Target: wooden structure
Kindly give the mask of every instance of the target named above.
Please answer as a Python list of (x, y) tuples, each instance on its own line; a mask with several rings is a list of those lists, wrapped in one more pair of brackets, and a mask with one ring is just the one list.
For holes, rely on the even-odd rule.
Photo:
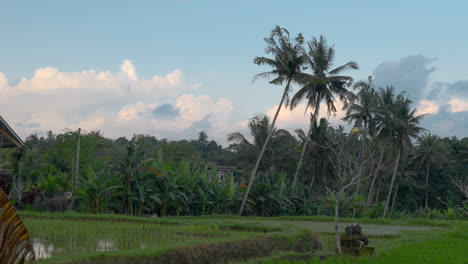
[(20, 148), (24, 147), (24, 143), (21, 139), (16, 133), (0, 115), (0, 149), (11, 148)]
[[(24, 147), (24, 143), (21, 139), (15, 132), (1, 116), (0, 117), (0, 162), (3, 158), (3, 151), (4, 149), (13, 148), (22, 148)], [(8, 170), (2, 169), (0, 166), (0, 177), (4, 177), (10, 175), (12, 170)]]

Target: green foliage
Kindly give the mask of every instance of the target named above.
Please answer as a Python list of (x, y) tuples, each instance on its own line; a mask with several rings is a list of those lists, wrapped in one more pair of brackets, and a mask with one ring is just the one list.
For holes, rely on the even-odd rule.
[(46, 196), (50, 198), (54, 196), (55, 195), (62, 195), (65, 191), (69, 190), (70, 184), (69, 177), (64, 173), (58, 172), (54, 174), (52, 173), (47, 174), (46, 176), (42, 177), (39, 184), (40, 190), (42, 190)]

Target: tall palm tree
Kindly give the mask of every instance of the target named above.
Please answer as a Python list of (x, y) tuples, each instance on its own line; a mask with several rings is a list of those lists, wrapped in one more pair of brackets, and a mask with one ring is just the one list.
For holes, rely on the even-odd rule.
[(425, 185), (425, 209), (429, 208), (428, 207), (428, 194), (429, 182), (430, 168), (435, 166), (440, 168), (444, 160), (443, 155), (440, 155), (443, 151), (438, 137), (429, 133), (425, 133), (420, 137), (418, 139), (418, 146), (415, 155), (415, 159), (418, 164), (418, 168), (423, 168), (426, 170)]
[(302, 34), (300, 34), (293, 40), (291, 40), (289, 33), (286, 29), (276, 26), (272, 31), (270, 37), (264, 39), (267, 45), (265, 52), (274, 56), (274, 58), (260, 57), (254, 57), (254, 63), (258, 65), (266, 65), (271, 67), (272, 71), (261, 73), (256, 75), (254, 80), (260, 77), (274, 77), (274, 79), (270, 81), (270, 84), (279, 85), (286, 83), (281, 99), (272, 122), (272, 125), (268, 132), (268, 134), (263, 145), (251, 174), (248, 186), (238, 214), (242, 215), (243, 210), (256, 175), (260, 163), (268, 143), (273, 134), (273, 130), (279, 113), (284, 103), (288, 101), (287, 98), (290, 91), (291, 83), (296, 81), (298, 75), (301, 71), (301, 67), (305, 60), (303, 45), (304, 41)]
[[(328, 148), (318, 147), (308, 150), (307, 155), (310, 155), (312, 161), (309, 166), (311, 175), (310, 176), (309, 189), (310, 191), (317, 180), (319, 183), (325, 181), (326, 178), (333, 175), (333, 171), (332, 167), (330, 163), (330, 158), (332, 153)], [(308, 138), (306, 138), (306, 133), (301, 129), (295, 130), (302, 144), (304, 144), (304, 140), (308, 140), (320, 146), (325, 146), (329, 145), (331, 140), (330, 135), (330, 124), (327, 119), (321, 118), (319, 122), (312, 125), (312, 132)], [(311, 117), (311, 123), (313, 118)]]
[[(312, 73), (300, 73), (298, 81), (303, 87), (293, 96), (291, 102), (291, 109), (294, 109), (302, 99), (306, 98), (308, 100), (306, 110), (310, 107), (315, 109), (307, 136), (308, 139), (313, 129), (312, 128), (317, 121), (321, 102), (324, 101), (326, 105), (329, 114), (336, 112), (335, 101), (335, 96), (338, 96), (339, 100), (346, 102), (353, 100), (354, 94), (346, 89), (352, 83), (353, 77), (341, 75), (344, 72), (351, 69), (359, 69), (358, 63), (351, 61), (332, 70), (335, 57), (335, 51), (333, 46), (329, 46), (324, 36), (320, 36), (319, 40), (314, 37), (313, 40), (308, 42), (308, 48), (307, 64)], [(296, 184), (297, 180), (302, 164), (308, 143), (307, 139), (303, 145), (301, 153), (293, 179), (293, 188)]]
[(118, 152), (115, 161), (115, 166), (117, 170), (121, 177), (120, 177), (122, 185), (125, 186), (124, 198), (122, 201), (122, 209), (124, 213), (129, 214), (133, 214), (132, 191), (135, 180), (138, 175), (141, 171), (143, 166), (143, 162), (147, 154), (147, 148), (146, 143), (144, 138), (140, 139), (140, 140), (136, 137), (135, 137), (124, 146), (115, 146)]
[(354, 127), (358, 127), (362, 131), (364, 136), (371, 135), (369, 136), (374, 139), (378, 149), (380, 146), (380, 153), (376, 168), (373, 172), (373, 176), (370, 187), (367, 203), (369, 204), (372, 196), (374, 187), (382, 162), (385, 148), (378, 137), (375, 137), (377, 120), (376, 117), (380, 112), (378, 95), (373, 86), (372, 76), (369, 76), (367, 82), (363, 81), (359, 81), (354, 85), (354, 89), (359, 91), (356, 94), (356, 99), (344, 105), (346, 112), (346, 116), (342, 119), (350, 123), (354, 121)]
[(386, 217), (388, 210), (390, 199), (399, 165), (401, 155), (405, 145), (411, 145), (411, 140), (416, 137), (423, 128), (419, 127), (418, 125), (423, 115), (416, 115), (416, 109), (411, 109), (411, 101), (402, 93), (396, 96), (394, 94), (394, 88), (390, 86), (385, 89), (380, 89), (380, 96), (382, 111), (381, 115), (379, 115), (380, 123), (376, 126), (382, 136), (388, 139), (388, 141), (392, 143), (396, 152), (396, 156), (390, 185), (383, 214), (384, 219)]
[(347, 103), (343, 106), (346, 110), (346, 116), (342, 119), (350, 124), (353, 120), (355, 122), (354, 126), (360, 128), (360, 130), (366, 134), (368, 133), (371, 137), (375, 135), (375, 125), (376, 120), (375, 117), (379, 111), (378, 96), (373, 86), (372, 76), (369, 76), (367, 82), (363, 81), (360, 81), (354, 84), (354, 90), (358, 90), (355, 100)]

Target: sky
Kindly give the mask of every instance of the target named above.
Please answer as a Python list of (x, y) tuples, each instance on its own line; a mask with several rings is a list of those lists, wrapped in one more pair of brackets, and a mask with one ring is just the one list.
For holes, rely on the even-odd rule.
[[(266, 56), (264, 39), (275, 25), (287, 28), (291, 34), (303, 33), (307, 41), (323, 34), (336, 50), (336, 66), (355, 60), (361, 69), (348, 72), (357, 82), (372, 74), (378, 86), (394, 85), (398, 92), (406, 91), (420, 114), (427, 114), (422, 123), (423, 127), (440, 136), (468, 137), (468, 35), (466, 31), (466, 1), (278, 1), (225, 1), (193, 0), (139, 1), (54, 1), (39, 1), (0, 1), (0, 113), (23, 139), (32, 133), (42, 135), (49, 130), (59, 133), (65, 129), (100, 130), (107, 137), (115, 138), (137, 134), (147, 134), (175, 140), (196, 138), (199, 131), (205, 130), (210, 138), (226, 144), (226, 134), (239, 130), (245, 133), (248, 120), (257, 114), (273, 115), (281, 97), (282, 87), (270, 85), (266, 79), (253, 81), (254, 75), (270, 69), (253, 63), (254, 56)], [(308, 117), (303, 104), (293, 111), (282, 109), (277, 126), (291, 130), (307, 127)], [(323, 110), (321, 116), (329, 118), (333, 125), (342, 124), (343, 112), (340, 107), (336, 115), (328, 116)]]

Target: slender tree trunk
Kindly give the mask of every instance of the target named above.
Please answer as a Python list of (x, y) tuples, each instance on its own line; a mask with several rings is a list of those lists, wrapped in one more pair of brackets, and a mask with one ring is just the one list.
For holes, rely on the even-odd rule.
[(394, 195), (392, 200), (392, 204), (391, 208), (390, 213), (393, 213), (394, 208), (396, 200), (396, 199), (398, 192), (400, 181), (398, 181), (396, 186), (395, 189)]
[(374, 203), (375, 205), (378, 204), (378, 201), (380, 193), (381, 188), (381, 184), (379, 184), (377, 190), (376, 196), (375, 197), (375, 201)]
[(72, 179), (71, 185), (72, 183), (71, 188), (71, 192), (73, 195), (74, 191), (74, 187), (75, 183), (74, 176), (75, 168), (74, 170), (75, 162), (75, 158), (76, 157), (72, 156), (71, 167), (71, 181)]
[(427, 166), (426, 174), (425, 191), (425, 209), (428, 209), (428, 189), (429, 173), (429, 166)]
[(79, 178), (80, 156), (80, 142), (81, 132), (81, 128), (78, 128), (77, 141), (76, 158), (75, 173), (74, 177)]
[(401, 149), (399, 147), (398, 149), (397, 156), (395, 161), (395, 165), (393, 171), (392, 177), (389, 189), (385, 206), (383, 214), (383, 218), (385, 218), (387, 214), (390, 200), (394, 182), (396, 177), (400, 157), (401, 153)]
[(246, 202), (250, 191), (254, 181), (259, 165), (261, 161), (267, 145), (272, 136), (277, 118), (281, 109), (283, 105), (284, 100), (288, 92), (291, 81), (291, 79), (289, 79), (285, 88), (279, 105), (276, 112), (270, 128), (266, 139), (259, 154), (258, 158), (254, 167), (251, 173), (251, 177), (250, 178), (249, 183), (239, 210), (238, 215), (241, 216)]
[(16, 197), (18, 201), (21, 201), (21, 196), (22, 188), (20, 188), (20, 182), (19, 184), (20, 179), (19, 178), (22, 171), (22, 164), (20, 160), (18, 162), (18, 171), (13, 178), (13, 187), (8, 197), (10, 200), (14, 190), (16, 193), (17, 197)]
[[(293, 189), (295, 188), (297, 181), (298, 175), (300, 171), (305, 154), (309, 140), (310, 134), (311, 136), (313, 126), (318, 123), (317, 120), (319, 112), (320, 107), (320, 103), (321, 102), (316, 102), (316, 105), (313, 118), (310, 125), (309, 130), (304, 141), (304, 142), (301, 153), (294, 176), (292, 185)], [(316, 100), (317, 101), (317, 97)]]
[(379, 159), (376, 170), (375, 170), (374, 174), (369, 191), (367, 202), (367, 204), (370, 204), (372, 198), (374, 186), (378, 175), (383, 158), (384, 151), (385, 147), (383, 146), (381, 146), (381, 150), (380, 152)]
[(309, 186), (309, 192), (312, 191), (313, 184), (315, 180), (315, 173), (312, 178), (311, 182)]
[(342, 253), (340, 241), (339, 230), (339, 225), (338, 221), (339, 215), (339, 206), (340, 204), (343, 191), (343, 187), (341, 185), (340, 190), (338, 196), (335, 202), (335, 213), (334, 220), (335, 232), (335, 236), (336, 250), (338, 254), (341, 254)]

